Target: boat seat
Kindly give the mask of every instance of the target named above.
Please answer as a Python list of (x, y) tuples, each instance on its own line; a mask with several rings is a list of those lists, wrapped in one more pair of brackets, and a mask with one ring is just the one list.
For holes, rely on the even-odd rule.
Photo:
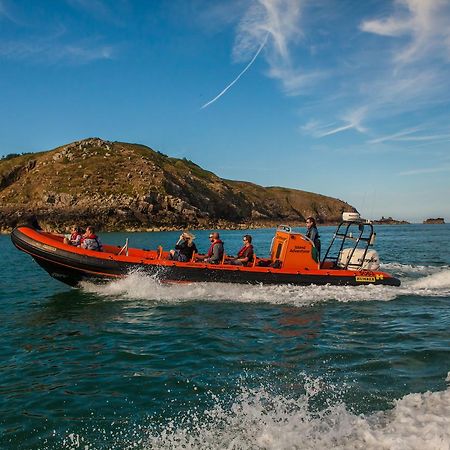
[(270, 266), (272, 262), (271, 259), (264, 259), (262, 258), (257, 261), (255, 260), (256, 261), (255, 265), (259, 267), (268, 267)]

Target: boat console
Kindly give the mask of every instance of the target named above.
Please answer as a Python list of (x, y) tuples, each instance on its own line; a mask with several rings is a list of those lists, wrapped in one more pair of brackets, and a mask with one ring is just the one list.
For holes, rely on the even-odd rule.
[(316, 250), (312, 241), (301, 233), (293, 231), (289, 226), (283, 225), (279, 225), (277, 229), (271, 245), (270, 257), (273, 267), (282, 267), (286, 269), (307, 270), (317, 270), (319, 267), (319, 263)]

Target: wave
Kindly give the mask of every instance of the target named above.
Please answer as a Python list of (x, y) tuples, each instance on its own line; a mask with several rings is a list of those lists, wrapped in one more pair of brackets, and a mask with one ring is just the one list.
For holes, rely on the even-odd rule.
[[(366, 415), (356, 414), (349, 410), (343, 401), (318, 409), (312, 406), (314, 396), (327, 386), (320, 380), (307, 380), (305, 386), (306, 393), (296, 398), (272, 394), (262, 387), (257, 389), (242, 388), (231, 406), (214, 396), (214, 406), (205, 412), (198, 412), (196, 408), (168, 420), (167, 424), (159, 428), (149, 419), (147, 424), (134, 425), (132, 430), (119, 430), (117, 434), (96, 429), (113, 440), (119, 439), (123, 449), (125, 434), (128, 448), (161, 449), (248, 449), (296, 449), (315, 450), (330, 448), (342, 450), (357, 449), (378, 449), (447, 450), (450, 446), (450, 388), (444, 391), (409, 394), (393, 402), (393, 409)], [(74, 448), (74, 444), (89, 444), (89, 429), (85, 429), (86, 436), (70, 433), (64, 438), (62, 448)]]
[(388, 300), (395, 298), (397, 294), (396, 288), (380, 286), (327, 286), (262, 285), (227, 284), (223, 283), (162, 283), (154, 276), (150, 276), (135, 272), (123, 279), (113, 281), (105, 285), (97, 285), (87, 282), (82, 283), (82, 288), (87, 291), (105, 297), (121, 300), (149, 300), (166, 303), (175, 303), (200, 300), (223, 302), (258, 303), (289, 304), (297, 306), (306, 306), (329, 300), (335, 300), (343, 302), (371, 299)]
[(442, 290), (446, 289), (447, 293), (450, 288), (450, 269), (446, 269), (415, 281), (412, 284), (413, 287), (417, 289), (430, 290), (438, 290), (442, 289)]
[(404, 264), (393, 262), (389, 263), (381, 263), (381, 270), (391, 273), (395, 274), (397, 276), (426, 275), (430, 275), (439, 271), (447, 269), (450, 269), (450, 266), (428, 266), (422, 265)]
[(418, 279), (406, 279), (400, 287), (378, 286), (319, 286), (315, 285), (307, 286), (281, 285), (247, 285), (216, 283), (161, 283), (156, 276), (149, 276), (139, 272), (135, 272), (122, 279), (113, 281), (103, 285), (98, 285), (88, 282), (83, 282), (81, 286), (85, 291), (114, 300), (147, 300), (162, 303), (175, 303), (202, 300), (207, 301), (253, 303), (287, 304), (297, 306), (307, 306), (331, 300), (342, 302), (369, 301), (390, 301), (402, 296), (422, 296), (429, 297), (450, 295), (450, 269), (445, 269)]
[(418, 394), (410, 394), (395, 402), (393, 410), (380, 412), (368, 416), (356, 415), (348, 410), (344, 403), (332, 406), (318, 412), (312, 412), (309, 407), (309, 395), (294, 400), (279, 396), (273, 396), (263, 390), (243, 392), (231, 408), (231, 412), (218, 405), (202, 417), (194, 416), (189, 419), (193, 426), (173, 429), (173, 425), (159, 434), (149, 438), (145, 448), (195, 449), (199, 448), (220, 449), (242, 449), (246, 448), (267, 449), (306, 449), (317, 450), (326, 448), (343, 449), (387, 449), (404, 448), (422, 450), (431, 449), (435, 450), (448, 449), (450, 445), (450, 390), (441, 392)]

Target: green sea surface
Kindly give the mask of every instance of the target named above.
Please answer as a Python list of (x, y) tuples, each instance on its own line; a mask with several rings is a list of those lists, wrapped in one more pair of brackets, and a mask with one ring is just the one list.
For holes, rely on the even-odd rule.
[[(15, 249), (8, 236), (0, 235), (0, 449), (152, 449), (156, 448), (301, 449), (339, 448), (344, 449), (450, 449), (450, 225), (402, 225), (375, 227), (382, 269), (401, 279), (401, 287), (369, 286), (347, 287), (325, 286), (257, 286), (210, 283), (184, 284), (161, 284), (158, 279), (136, 272), (126, 278), (103, 285), (84, 283), (75, 290), (52, 279), (27, 255)], [(180, 233), (174, 232), (99, 234), (104, 242), (121, 245), (129, 237), (130, 246), (150, 248), (161, 244), (167, 249), (174, 245)], [(257, 255), (267, 255), (274, 230), (251, 230)], [(222, 231), (227, 254), (237, 253), (242, 243), (243, 231)], [(208, 249), (208, 231), (194, 231), (200, 251)], [(334, 227), (320, 227), (323, 248), (330, 242)]]

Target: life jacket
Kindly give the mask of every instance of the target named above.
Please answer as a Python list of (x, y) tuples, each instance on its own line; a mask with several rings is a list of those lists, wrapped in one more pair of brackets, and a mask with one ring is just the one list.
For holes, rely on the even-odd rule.
[(82, 237), (82, 236), (79, 232), (75, 231), (70, 236), (69, 240), (71, 245), (73, 245), (77, 246), (81, 243)]
[(86, 236), (82, 236), (82, 241), (89, 239), (92, 239), (97, 240), (97, 236), (94, 234), (93, 234)]
[(253, 259), (253, 246), (251, 243), (250, 245), (242, 247), (239, 251), (237, 255), (237, 258), (242, 258), (246, 257), (248, 258), (248, 262), (251, 262)]
[(75, 231), (75, 232), (72, 233), (70, 237), (70, 240), (77, 240), (77, 237), (80, 236), (80, 233), (79, 233)]
[(214, 246), (220, 244), (224, 244), (222, 243), (224, 242), (219, 239), (218, 239), (214, 241), (209, 248), (208, 253), (207, 251), (207, 256), (208, 258), (212, 256), (213, 254), (213, 250)]
[[(94, 234), (92, 234), (87, 236), (83, 236), (80, 243), (80, 246), (87, 249), (101, 250), (102, 246), (98, 239), (98, 237)], [(96, 244), (96, 248), (92, 248), (91, 244), (93, 243), (94, 240)], [(83, 247), (83, 243), (85, 243), (86, 247)]]

